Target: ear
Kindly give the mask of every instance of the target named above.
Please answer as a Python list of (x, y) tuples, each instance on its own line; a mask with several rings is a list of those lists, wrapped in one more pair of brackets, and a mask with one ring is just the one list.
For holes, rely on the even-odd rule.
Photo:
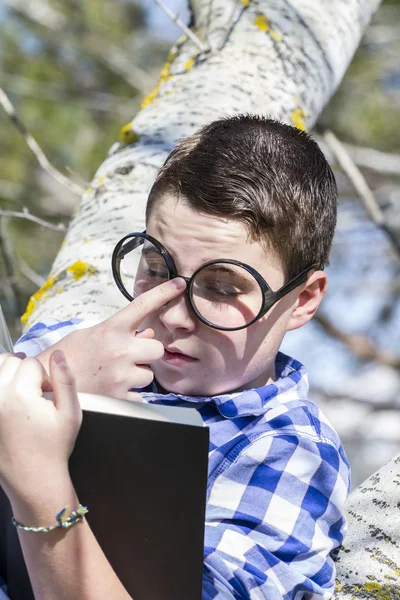
[(308, 277), (307, 281), (302, 286), (298, 294), (297, 299), (293, 307), (290, 319), (288, 324), (287, 331), (296, 329), (307, 323), (314, 315), (327, 289), (327, 274), (323, 271), (319, 270), (311, 273)]

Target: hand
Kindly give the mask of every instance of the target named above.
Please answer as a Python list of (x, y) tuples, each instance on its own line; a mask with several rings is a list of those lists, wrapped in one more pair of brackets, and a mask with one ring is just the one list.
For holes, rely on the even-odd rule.
[[(50, 380), (39, 361), (29, 358), (22, 360), (14, 355), (0, 355), (0, 482), (9, 497), (23, 497), (40, 489), (42, 493), (50, 484), (56, 486), (58, 482), (69, 480), (68, 463), (81, 423), (82, 415), (75, 387), (74, 379), (61, 351), (52, 352), (50, 360)], [(43, 391), (53, 389), (55, 402), (43, 398)]]
[(136, 331), (148, 316), (169, 301), (182, 294), (186, 286), (183, 278), (176, 278), (162, 284), (138, 297), (126, 307), (110, 318), (95, 326), (73, 332), (37, 357), (47, 369), (48, 354), (56, 348), (62, 349), (75, 376), (78, 391), (105, 395), (132, 400), (140, 400), (139, 394), (128, 391), (133, 388), (140, 389), (150, 384), (155, 377), (149, 365), (161, 358), (165, 352), (161, 341), (155, 340), (153, 330), (147, 329), (139, 333)]

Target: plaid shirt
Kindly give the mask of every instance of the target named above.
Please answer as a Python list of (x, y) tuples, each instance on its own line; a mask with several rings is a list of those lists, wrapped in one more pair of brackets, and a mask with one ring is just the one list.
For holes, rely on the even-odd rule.
[[(144, 401), (177, 406), (191, 406), (198, 410), (210, 432), (209, 469), (205, 531), (203, 600), (326, 600), (333, 595), (336, 571), (331, 557), (341, 544), (346, 530), (343, 509), (349, 489), (349, 465), (338, 435), (318, 408), (307, 399), (308, 385), (305, 368), (296, 361), (279, 352), (276, 358), (276, 381), (261, 388), (212, 397), (189, 397), (173, 394), (162, 395), (155, 391), (142, 393)], [(63, 323), (52, 320), (34, 325), (14, 348), (31, 356), (45, 349), (75, 329), (94, 324), (72, 319)]]

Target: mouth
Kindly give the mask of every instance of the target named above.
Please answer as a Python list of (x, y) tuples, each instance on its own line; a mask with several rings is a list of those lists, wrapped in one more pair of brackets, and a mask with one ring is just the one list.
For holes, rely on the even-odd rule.
[(197, 361), (197, 359), (185, 354), (179, 350), (172, 347), (169, 348), (165, 347), (164, 350), (164, 356), (162, 360), (166, 363), (172, 365), (179, 366), (192, 363)]

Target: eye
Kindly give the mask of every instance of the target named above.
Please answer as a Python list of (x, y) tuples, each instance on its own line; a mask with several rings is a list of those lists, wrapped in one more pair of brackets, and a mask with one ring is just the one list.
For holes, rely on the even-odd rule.
[(240, 292), (236, 286), (229, 282), (221, 280), (210, 280), (205, 282), (205, 286), (207, 290), (214, 293), (218, 296), (222, 298), (234, 297), (240, 294)]
[(162, 279), (168, 279), (168, 271), (165, 264), (166, 263), (148, 262), (145, 267), (145, 270), (146, 274), (150, 277), (156, 277)]

